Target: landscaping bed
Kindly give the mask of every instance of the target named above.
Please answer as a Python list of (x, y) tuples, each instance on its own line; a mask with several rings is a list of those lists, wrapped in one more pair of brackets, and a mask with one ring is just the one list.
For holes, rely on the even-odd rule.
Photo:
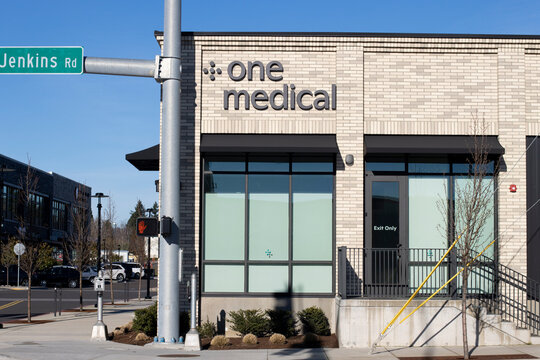
[(254, 349), (276, 349), (299, 348), (337, 348), (339, 347), (337, 338), (335, 334), (328, 336), (318, 336), (318, 341), (313, 342), (308, 344), (304, 343), (304, 336), (299, 335), (288, 338), (285, 344), (274, 344), (269, 341), (270, 337), (259, 337), (257, 344), (247, 344), (242, 342), (242, 338), (229, 338), (230, 344), (222, 347), (212, 346), (210, 344), (211, 339), (207, 338), (201, 340), (201, 345), (202, 349), (215, 350), (223, 350)]

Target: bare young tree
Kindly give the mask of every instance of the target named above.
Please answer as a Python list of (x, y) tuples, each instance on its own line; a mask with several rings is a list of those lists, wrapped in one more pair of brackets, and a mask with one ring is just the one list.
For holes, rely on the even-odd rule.
[(105, 211), (105, 220), (103, 224), (102, 230), (104, 235), (102, 238), (103, 243), (102, 246), (105, 252), (107, 260), (110, 266), (104, 271), (109, 271), (110, 287), (110, 292), (111, 304), (114, 304), (113, 271), (112, 262), (115, 256), (114, 251), (117, 247), (114, 231), (114, 226), (116, 215), (116, 211), (115, 206), (112, 199), (109, 197), (108, 205)]
[[(136, 256), (137, 260), (143, 268), (147, 261), (146, 237), (137, 236), (135, 230), (136, 229), (129, 229), (132, 235), (130, 243), (131, 245), (131, 252)], [(143, 276), (139, 276), (138, 281), (138, 301), (141, 297), (142, 277)], [(142, 275), (142, 273), (139, 274)]]
[(79, 310), (82, 311), (83, 307), (82, 274), (84, 266), (89, 264), (93, 256), (94, 247), (92, 242), (89, 240), (91, 224), (89, 202), (84, 186), (79, 186), (79, 191), (76, 192), (77, 196), (74, 203), (71, 207), (72, 230), (70, 235), (64, 242), (64, 255), (70, 264), (76, 267), (79, 273)]
[(0, 264), (6, 267), (6, 285), (9, 285), (9, 269), (11, 265), (17, 264), (17, 256), (14, 252), (14, 245), (18, 242), (16, 237), (10, 237), (6, 243), (2, 243), (1, 246)]
[(31, 323), (31, 295), (32, 277), (39, 268), (46, 258), (52, 256), (52, 250), (48, 245), (39, 241), (32, 231), (36, 218), (39, 218), (40, 214), (43, 210), (42, 205), (38, 203), (35, 192), (38, 184), (38, 178), (34, 171), (31, 167), (29, 158), (27, 168), (25, 173), (21, 175), (19, 182), (19, 192), (18, 204), (21, 211), (17, 216), (18, 226), (18, 239), (25, 247), (25, 251), (21, 256), (20, 261), (21, 269), (26, 272), (28, 278), (27, 301), (27, 321)]
[(486, 241), (487, 238), (493, 238), (493, 229), (489, 230), (486, 226), (493, 215), (494, 193), (494, 185), (495, 177), (490, 175), (487, 170), (491, 168), (494, 174), (498, 164), (493, 163), (488, 156), (488, 152), (485, 120), (479, 120), (477, 115), (473, 115), (473, 126), (471, 138), (472, 143), (468, 163), (469, 173), (455, 182), (453, 198), (453, 213), (449, 214), (450, 208), (447, 200), (441, 201), (439, 208), (447, 222), (444, 229), (454, 236), (460, 238), (456, 245), (458, 262), (462, 270), (460, 279), (461, 295), (462, 333), (464, 359), (470, 359), (468, 343), (467, 328), (468, 286), (473, 267), (477, 265), (474, 260), (477, 254), (483, 250), (490, 241)]

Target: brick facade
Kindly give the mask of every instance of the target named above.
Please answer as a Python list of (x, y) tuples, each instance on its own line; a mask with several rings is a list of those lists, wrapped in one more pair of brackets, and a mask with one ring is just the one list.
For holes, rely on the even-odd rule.
[[(362, 247), (364, 243), (364, 134), (437, 135), (470, 135), (475, 114), (486, 121), (488, 135), (497, 135), (505, 151), (498, 195), (498, 229), (500, 237), (500, 261), (526, 275), (526, 272), (525, 136), (539, 134), (540, 123), (540, 40), (528, 38), (401, 36), (372, 37), (368, 35), (326, 36), (261, 35), (195, 34), (188, 33), (183, 38), (182, 120), (184, 133), (182, 139), (182, 228), (186, 278), (199, 263), (200, 225), (200, 134), (335, 134), (340, 152), (337, 159), (335, 232), (336, 246)], [(244, 109), (242, 98), (239, 111), (234, 109), (231, 97), (229, 110), (224, 110), (224, 90), (271, 91), (282, 88), (293, 83), (297, 90), (304, 89), (329, 91), (334, 83), (337, 89), (337, 110), (266, 110)], [(260, 61), (264, 64), (274, 60), (281, 62), (284, 68), (282, 81), (259, 80), (259, 70), (255, 70), (253, 80), (232, 81), (227, 74), (227, 65), (236, 60), (245, 64), (249, 61)], [(211, 69), (211, 62), (215, 63), (214, 70), (221, 69), (213, 81), (203, 70)], [(355, 157), (354, 165), (346, 166), (343, 160), (348, 153)], [(517, 184), (518, 193), (508, 193), (509, 184)]]

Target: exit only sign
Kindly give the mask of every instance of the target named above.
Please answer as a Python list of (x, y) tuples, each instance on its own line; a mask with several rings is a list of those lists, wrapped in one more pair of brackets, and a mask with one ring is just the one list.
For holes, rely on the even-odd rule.
[(83, 74), (83, 47), (78, 47), (70, 46), (68, 47), (0, 47), (0, 74)]

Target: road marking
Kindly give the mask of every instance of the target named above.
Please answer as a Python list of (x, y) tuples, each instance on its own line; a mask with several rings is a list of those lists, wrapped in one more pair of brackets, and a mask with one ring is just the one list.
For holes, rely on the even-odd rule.
[(15, 300), (17, 301), (13, 301), (9, 303), (5, 304), (1, 306), (0, 305), (0, 310), (6, 309), (7, 308), (18, 304), (24, 301), (25, 300)]

